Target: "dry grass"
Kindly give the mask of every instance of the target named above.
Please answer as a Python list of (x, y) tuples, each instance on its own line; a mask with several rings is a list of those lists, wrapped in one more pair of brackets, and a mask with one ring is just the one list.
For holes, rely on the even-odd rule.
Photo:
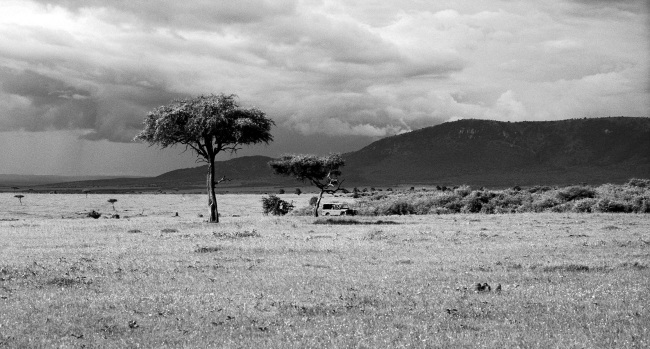
[[(0, 207), (0, 347), (269, 347), (273, 348), (338, 347), (396, 348), (593, 347), (639, 348), (650, 347), (650, 236), (648, 215), (554, 213), (495, 215), (392, 216), (392, 225), (359, 224), (351, 225), (315, 224), (311, 217), (269, 217), (262, 214), (259, 195), (219, 195), (222, 224), (204, 224), (205, 199), (204, 195), (117, 195), (121, 219), (85, 218), (81, 213), (94, 209), (103, 212), (113, 211), (106, 197), (90, 194), (86, 201), (85, 195), (32, 195), (22, 207), (7, 198)], [(491, 291), (474, 292), (475, 283), (492, 285)], [(308, 197), (295, 205), (306, 206)], [(284, 195), (296, 201), (304, 198)]]

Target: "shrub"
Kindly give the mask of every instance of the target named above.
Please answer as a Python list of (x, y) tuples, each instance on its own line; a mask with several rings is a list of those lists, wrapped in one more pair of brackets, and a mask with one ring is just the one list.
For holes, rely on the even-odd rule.
[(457, 196), (464, 197), (468, 195), (472, 192), (471, 189), (471, 187), (467, 185), (463, 185), (459, 187), (455, 189), (454, 188), (454, 192)]
[(629, 186), (631, 186), (643, 188), (650, 188), (650, 179), (641, 179), (633, 178), (632, 180), (631, 178), (627, 184)]
[(563, 201), (570, 201), (582, 199), (587, 198), (593, 198), (596, 196), (596, 192), (593, 188), (584, 186), (572, 186), (563, 189), (558, 192), (557, 195), (558, 198)]
[(302, 194), (302, 192), (300, 188), (296, 188), (294, 192), (295, 194), (300, 195)]
[(550, 208), (551, 212), (563, 213), (564, 212), (570, 212), (572, 211), (574, 206), (573, 205), (572, 203), (566, 202), (568, 203), (564, 203), (556, 205)]
[(559, 203), (557, 199), (553, 197), (549, 197), (545, 196), (541, 198), (539, 199), (541, 200), (534, 201), (532, 204), (532, 210), (535, 212), (542, 212), (548, 210)]
[(479, 197), (471, 197), (465, 199), (467, 200), (463, 200), (463, 205), (460, 210), (461, 213), (476, 213), (481, 211), (481, 208), (483, 204), (480, 199)]
[(97, 212), (94, 210), (93, 210), (87, 214), (87, 216), (92, 218), (97, 219), (100, 217), (101, 217), (101, 213)]
[(462, 205), (460, 201), (455, 201), (445, 204), (443, 208), (447, 210), (451, 213), (460, 213), (461, 209), (462, 209)]
[(632, 212), (632, 207), (624, 202), (616, 201), (605, 198), (598, 200), (598, 201), (594, 207), (594, 212), (610, 212), (615, 213), (628, 212)]
[(530, 193), (545, 192), (552, 190), (552, 188), (548, 186), (534, 186), (528, 190)]
[(394, 202), (391, 204), (385, 209), (384, 214), (387, 215), (402, 215), (413, 214), (416, 212), (414, 206), (409, 203), (405, 201), (398, 201)]
[(495, 191), (483, 189), (468, 192), (469, 186), (464, 186), (447, 191), (403, 191), (374, 193), (362, 198), (358, 202), (359, 215), (427, 214), (470, 213), (482, 213), (486, 214), (497, 213), (550, 212), (637, 212), (641, 213), (650, 212), (650, 190), (639, 186), (605, 184), (596, 188), (584, 185), (579, 185), (553, 189), (549, 187), (537, 187), (537, 190), (516, 190), (512, 188)]
[(285, 189), (279, 189), (278, 192), (278, 194), (285, 194)]
[(586, 198), (584, 199), (576, 200), (573, 205), (573, 211), (575, 212), (584, 213), (588, 213), (593, 212), (593, 207), (598, 201), (597, 199), (591, 198)]
[(271, 213), (273, 215), (286, 215), (293, 207), (291, 204), (285, 201), (274, 195), (270, 195), (262, 198), (263, 213), (267, 214)]
[(318, 202), (318, 197), (316, 196), (314, 196), (310, 198), (309, 203), (310, 206), (315, 207)]
[(650, 197), (637, 197), (634, 201), (633, 208), (633, 212), (640, 213), (650, 213)]

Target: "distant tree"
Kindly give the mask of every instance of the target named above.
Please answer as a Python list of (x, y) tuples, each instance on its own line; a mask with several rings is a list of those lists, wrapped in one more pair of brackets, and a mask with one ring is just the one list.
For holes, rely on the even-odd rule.
[(22, 205), (22, 197), (23, 199), (24, 195), (19, 194), (14, 196), (14, 197), (18, 198), (21, 205)]
[(82, 192), (83, 193), (86, 195), (87, 198), (88, 194), (92, 191), (89, 189), (83, 189)]
[(297, 195), (301, 195), (302, 193), (301, 189), (300, 188), (296, 188), (295, 190), (295, 194)]
[(115, 199), (112, 198), (106, 201), (112, 204), (114, 210), (115, 210), (114, 203), (118, 201), (119, 200)]
[(319, 157), (315, 155), (284, 155), (280, 158), (269, 162), (269, 166), (273, 169), (276, 174), (290, 176), (302, 181), (308, 181), (313, 185), (320, 189), (318, 200), (314, 208), (314, 216), (318, 218), (318, 210), (324, 193), (333, 194), (341, 190), (342, 181), (337, 178), (341, 175), (340, 167), (344, 166), (344, 160), (340, 154), (329, 154), (331, 155)]
[(278, 194), (285, 194), (285, 189), (279, 189)]
[(207, 188), (209, 198), (208, 203), (210, 214), (209, 222), (218, 223), (219, 219), (215, 189), (215, 185), (228, 179), (224, 177), (218, 180), (215, 179), (215, 157), (218, 153), (227, 151), (234, 153), (244, 145), (249, 145), (263, 143), (267, 144), (273, 140), (270, 130), (274, 123), (271, 119), (267, 118), (264, 112), (256, 108), (245, 109), (239, 106), (234, 95), (218, 95), (200, 96), (195, 98), (178, 100), (166, 106), (162, 106), (150, 112), (144, 122), (144, 130), (135, 137), (135, 141), (145, 141), (152, 145), (157, 145), (163, 148), (179, 144), (191, 149), (197, 154), (198, 160), (208, 163)]

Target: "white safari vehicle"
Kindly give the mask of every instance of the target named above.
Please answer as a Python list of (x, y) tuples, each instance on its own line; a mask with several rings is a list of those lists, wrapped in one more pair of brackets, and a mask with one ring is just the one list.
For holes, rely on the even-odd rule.
[(334, 216), (353, 215), (356, 213), (354, 210), (349, 208), (348, 204), (344, 203), (326, 203), (322, 205), (322, 215), (327, 216)]

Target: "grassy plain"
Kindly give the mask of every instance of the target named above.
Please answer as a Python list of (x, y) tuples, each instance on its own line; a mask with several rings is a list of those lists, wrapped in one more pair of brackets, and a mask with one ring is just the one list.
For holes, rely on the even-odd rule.
[[(22, 205), (8, 192), (0, 202), (0, 347), (124, 347), (341, 348), (551, 348), (650, 348), (650, 216), (646, 214), (580, 214), (576, 213), (472, 214), (414, 216), (355, 217), (356, 225), (315, 224), (314, 217), (262, 216), (261, 195), (219, 195), (222, 224), (209, 224), (197, 215), (206, 213), (206, 195), (68, 195), (26, 194)], [(115, 208), (121, 219), (93, 219), (84, 216), (90, 210), (113, 214), (108, 198), (116, 198)], [(298, 207), (307, 205), (310, 195), (280, 195)], [(491, 292), (474, 292), (475, 283), (490, 283)]]

